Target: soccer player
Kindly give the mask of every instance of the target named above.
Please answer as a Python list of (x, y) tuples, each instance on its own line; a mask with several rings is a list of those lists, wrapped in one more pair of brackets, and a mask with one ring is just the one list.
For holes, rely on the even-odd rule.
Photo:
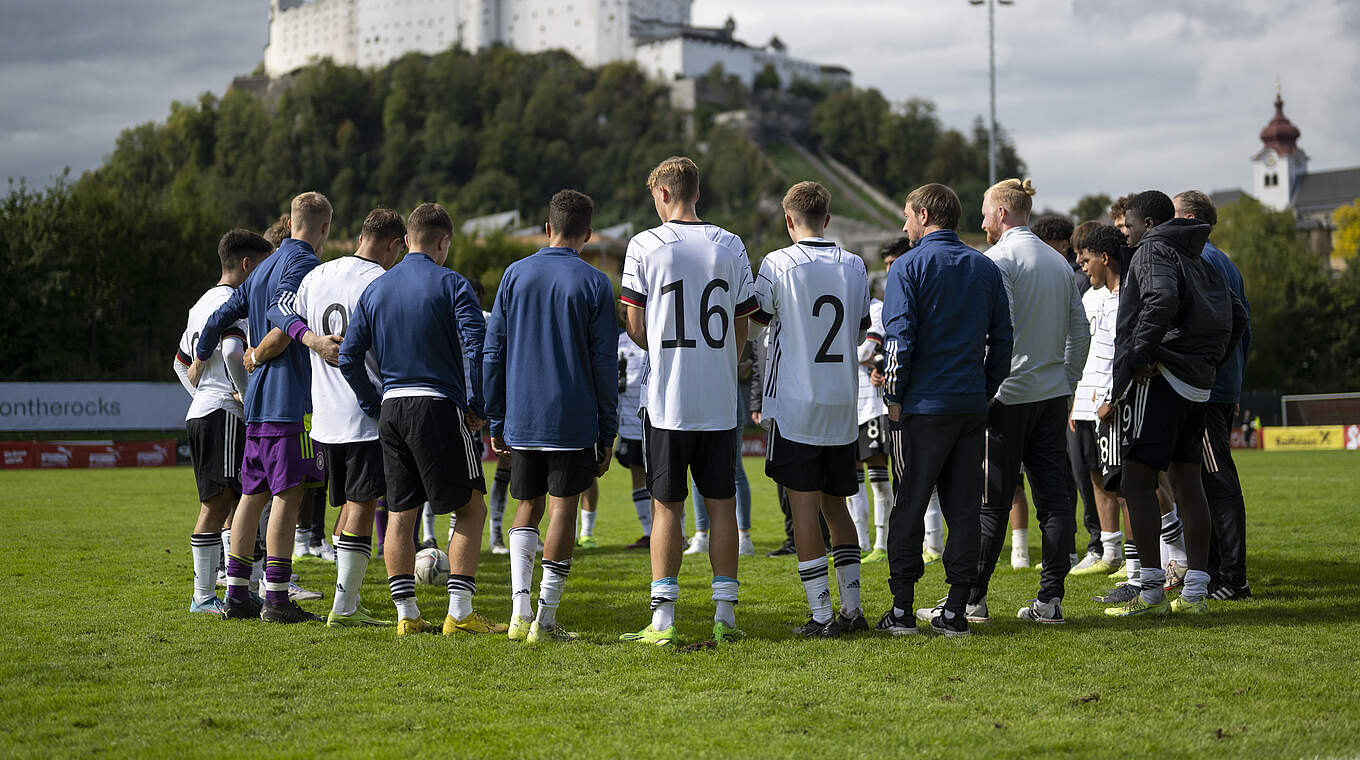
[[(493, 451), (512, 458), (511, 496), (520, 502), (509, 536), (513, 609), (508, 638), (529, 643), (574, 641), (577, 637), (558, 623), (556, 614), (572, 563), (578, 500), (608, 468), (617, 427), (617, 325), (612, 286), (607, 276), (580, 258), (580, 250), (592, 237), (593, 200), (576, 190), (561, 190), (551, 198), (546, 231), (550, 246), (508, 266), (498, 289), (488, 325), (483, 364)], [(542, 556), (542, 574), (537, 615), (531, 619), (530, 587), (541, 519), (547, 510), (550, 520)]]
[(1139, 575), (1140, 594), (1123, 605), (1107, 608), (1107, 615), (1123, 617), (1170, 612), (1206, 613), (1209, 577), (1207, 569), (1211, 524), (1201, 477), (1206, 407), (1217, 370), (1236, 346), (1246, 327), (1246, 311), (1219, 273), (1201, 255), (1211, 225), (1192, 219), (1175, 219), (1172, 200), (1156, 190), (1136, 194), (1125, 215), (1129, 244), (1136, 246), (1128, 272), (1122, 277), (1114, 363), (1113, 396), (1121, 401), (1120, 418), (1123, 447), (1121, 489), (1128, 506), (1130, 528), (1139, 547), (1156, 546), (1161, 511), (1156, 494), (1159, 471), (1169, 471), (1184, 528), (1188, 567), (1181, 595), (1170, 605), (1165, 598), (1163, 569), (1144, 562)]
[[(1074, 576), (1108, 574), (1121, 564), (1120, 501), (1115, 491), (1107, 489), (1104, 471), (1118, 466), (1118, 446), (1111, 433), (1115, 428), (1112, 401), (1110, 396), (1120, 276), (1120, 252), (1125, 240), (1115, 227), (1100, 226), (1083, 237), (1079, 260), (1091, 286), (1083, 298), (1091, 328), (1091, 346), (1074, 399), (1069, 428), (1074, 434), (1068, 438), (1082, 448), (1080, 455), (1072, 459), (1081, 463), (1080, 477), (1086, 480), (1099, 516), (1100, 528), (1098, 534), (1100, 552), (1089, 552), (1071, 572)], [(1098, 436), (1098, 425), (1105, 435)]]
[[(449, 546), (449, 607), (441, 633), (502, 633), (507, 629), (473, 610), (481, 535), (486, 517), (485, 482), (475, 435), (484, 424), (481, 373), (466, 374), (466, 366), (481, 357), (485, 328), (483, 311), (465, 277), (443, 266), (453, 234), (453, 221), (440, 205), (425, 202), (412, 211), (407, 220), (406, 257), (366, 287), (353, 311), (340, 353), (339, 367), (367, 416), (378, 418), (388, 514), (384, 557), (391, 597), (398, 612), (398, 636), (433, 631), (433, 626), (422, 618), (415, 597), (413, 537), (420, 508), (427, 501), (435, 514), (455, 513), (459, 518)], [(371, 349), (383, 390), (379, 393), (370, 379), (365, 357)]]
[[(805, 181), (790, 187), (782, 201), (785, 225), (793, 245), (765, 255), (755, 289), (759, 308), (752, 318), (772, 331), (761, 418), (771, 426), (765, 472), (787, 490), (794, 526), (799, 575), (811, 610), (808, 620), (793, 632), (808, 638), (835, 638), (842, 633), (869, 629), (860, 605), (860, 545), (845, 500), (858, 490), (853, 473), (858, 465), (858, 350), (870, 326), (868, 273), (861, 258), (823, 237), (830, 220), (830, 193), (820, 183)], [(820, 512), (829, 526), (841, 606), (838, 615), (833, 612), (828, 580), (828, 562), (817, 518)]]
[(1052, 624), (1064, 623), (1061, 606), (1065, 578), (1071, 566), (1075, 515), (1075, 496), (1066, 448), (1067, 424), (1072, 398), (1089, 350), (1090, 332), (1080, 293), (1073, 282), (1071, 269), (1064, 257), (1039, 239), (1027, 226), (1035, 190), (1029, 180), (1009, 179), (996, 184), (983, 195), (983, 228), (993, 246), (985, 255), (998, 265), (1007, 294), (1014, 331), (1014, 345), (1009, 374), (988, 409), (985, 475), (987, 486), (981, 514), (981, 544), (977, 582), (967, 603), (970, 623), (989, 620), (986, 597), (991, 576), (1002, 549), (1007, 521), (1023, 463), (1042, 536), (1042, 564), (1038, 597), (1016, 613), (1020, 619)]
[[(293, 623), (321, 620), (289, 599), (292, 543), (304, 482), (322, 477), (311, 457), (303, 418), (310, 408), (310, 370), (307, 347), (334, 359), (338, 337), (312, 333), (295, 310), (296, 290), (303, 277), (320, 263), (317, 254), (329, 235), (333, 207), (321, 193), (307, 192), (293, 198), (290, 208), (290, 237), (282, 241), (277, 251), (262, 263), (204, 324), (188, 375), (195, 382), (226, 328), (243, 318), (248, 318), (249, 334), (287, 342), (280, 356), (262, 364), (248, 358), (247, 365), (258, 364), (249, 379), (245, 402), (247, 428), (241, 475), (242, 497), (233, 516), (226, 610), (227, 618), (260, 618), (268, 622)], [(272, 494), (266, 540), (264, 606), (250, 598), (248, 586), (258, 521)]]
[[(642, 445), (642, 426), (640, 414), (642, 387), (647, 359), (646, 352), (639, 348), (627, 334), (626, 330), (620, 330), (618, 336), (618, 442), (614, 458), (629, 471), (632, 481), (632, 499), (642, 531), (642, 537), (625, 548), (632, 549), (649, 549), (652, 526), (652, 513), (651, 496), (647, 486)], [(626, 305), (619, 303), (620, 316), (626, 318)]]
[[(1203, 472), (1203, 483), (1212, 520), (1213, 536), (1209, 554), (1210, 598), (1221, 600), (1240, 600), (1251, 596), (1246, 574), (1245, 508), (1240, 484), (1231, 452), (1230, 437), (1240, 396), (1244, 370), (1251, 337), (1250, 306), (1245, 294), (1242, 276), (1227, 255), (1210, 242), (1206, 242), (1201, 256), (1222, 275), (1245, 309), (1247, 325), (1238, 344), (1217, 372), (1207, 404)], [(1208, 196), (1200, 191), (1188, 190), (1172, 198), (1177, 217), (1201, 221), (1213, 227), (1217, 221), (1216, 208)]]
[(713, 573), (712, 592), (716, 608), (712, 638), (720, 643), (745, 636), (736, 626), (738, 539), (735, 513), (734, 436), (739, 436), (737, 362), (740, 347), (747, 341), (747, 319), (757, 308), (747, 250), (737, 236), (698, 217), (699, 171), (692, 159), (672, 156), (655, 167), (646, 182), (662, 225), (637, 234), (630, 242), (623, 270), (621, 301), (628, 305), (627, 332), (648, 354), (648, 376), (643, 397), (643, 431), (649, 489), (653, 498), (652, 585), (652, 622), (641, 631), (622, 635), (621, 640), (663, 646), (675, 644), (674, 606), (679, 593), (678, 575), (682, 549), (681, 525), (689, 472), (705, 498), (711, 526), (709, 558)]
[[(311, 355), (313, 409), (311, 437), (320, 444), (325, 458), (331, 505), (341, 508), (336, 541), (337, 582), (332, 609), (327, 618), (328, 627), (391, 625), (372, 616), (360, 603), (360, 590), (372, 551), (372, 533), (377, 501), (385, 492), (382, 449), (378, 439), (378, 422), (365, 413), (341, 372), (313, 351)], [(344, 336), (361, 295), (368, 285), (393, 266), (404, 249), (405, 225), (397, 212), (382, 207), (369, 213), (362, 226), (356, 253), (322, 264), (305, 276), (298, 290), (297, 308), (308, 324), (325, 333)], [(370, 356), (363, 362), (371, 380), (377, 381), (376, 364)]]
[[(886, 369), (885, 399), (892, 427), (890, 441), (897, 493), (888, 531), (889, 570), (893, 604), (877, 623), (878, 630), (897, 635), (916, 633), (916, 618), (929, 623), (933, 631), (949, 636), (968, 635), (965, 605), (978, 574), (979, 516), (984, 487), (978, 471), (983, 461), (988, 404), (1005, 378), (1011, 363), (1012, 333), (1006, 291), (999, 269), (990, 259), (962, 243), (955, 232), (962, 210), (957, 194), (945, 185), (927, 184), (915, 190), (906, 198), (904, 230), (916, 246), (891, 266), (885, 287), (884, 310)], [(932, 490), (938, 487), (943, 516), (949, 528), (942, 559), (950, 592), (935, 609), (918, 609), (913, 619), (914, 587), (925, 571), (920, 551), (923, 538), (923, 518)]]
[[(1090, 425), (1079, 425), (1070, 420), (1067, 432), (1067, 451), (1075, 485), (1083, 506), (1083, 524), (1089, 535), (1086, 553), (1072, 569), (1086, 568), (1100, 561), (1105, 552), (1099, 536), (1103, 529), (1099, 516), (1099, 500), (1091, 474), (1101, 470), (1094, 439), (1095, 422), (1087, 419)], [(1102, 299), (1109, 294), (1102, 286), (1092, 286), (1090, 278), (1083, 269), (1082, 244), (1093, 231), (1101, 226), (1098, 222), (1086, 221), (1076, 226), (1066, 244), (1076, 253), (1077, 274), (1085, 285), (1078, 287), (1082, 292), (1082, 301), (1093, 339)], [(1063, 250), (1049, 242), (1057, 250)], [(1088, 352), (1088, 364), (1092, 358)]]
[(189, 381), (188, 372), (197, 340), (207, 319), (232, 295), (254, 268), (272, 253), (274, 247), (258, 234), (236, 228), (223, 235), (217, 249), (221, 270), (220, 280), (191, 307), (173, 364), (177, 375), (193, 399), (186, 417), (186, 430), (200, 501), (200, 512), (190, 539), (194, 570), (194, 589), (189, 612), (223, 615), (226, 610), (215, 589), (222, 544), (222, 529), (240, 493), (240, 469), (246, 434), (241, 396), (247, 386), (247, 374), (242, 362), (246, 342), (246, 322), (239, 320), (222, 331), (221, 344), (212, 351), (196, 387)]
[[(891, 505), (891, 493), (888, 468), (888, 424), (882, 386), (873, 383), (873, 371), (883, 360), (882, 300), (871, 296), (869, 309), (870, 323), (865, 342), (857, 346), (857, 421), (859, 425), (856, 470), (857, 492), (849, 501), (851, 517), (855, 522), (864, 562), (886, 561), (886, 524)], [(902, 238), (888, 244), (882, 252), (885, 261), (910, 249), (910, 242)], [(861, 462), (868, 471), (868, 485), (872, 492), (874, 537), (871, 545), (868, 536), (869, 510), (869, 493), (865, 487), (865, 470), (860, 467)]]

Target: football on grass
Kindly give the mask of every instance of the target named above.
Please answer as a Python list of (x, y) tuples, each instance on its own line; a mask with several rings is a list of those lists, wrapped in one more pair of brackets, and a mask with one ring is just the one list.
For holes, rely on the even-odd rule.
[(445, 552), (436, 548), (425, 548), (418, 553), (415, 562), (415, 578), (418, 583), (434, 585), (443, 585), (447, 582), (449, 574), (449, 559)]

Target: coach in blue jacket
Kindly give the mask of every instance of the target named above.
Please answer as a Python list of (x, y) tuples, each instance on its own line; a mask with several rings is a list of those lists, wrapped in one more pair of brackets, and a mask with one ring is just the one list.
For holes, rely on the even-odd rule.
[[(607, 469), (617, 428), (618, 370), (618, 328), (611, 283), (605, 274), (580, 258), (579, 252), (592, 235), (593, 201), (575, 190), (561, 190), (551, 199), (546, 230), (550, 245), (511, 265), (504, 274), (490, 315), (483, 363), (493, 450), (512, 459), (510, 493), (520, 504), (509, 536), (513, 608), (509, 634), (512, 640), (565, 641), (576, 638), (556, 622), (556, 612), (571, 564), (579, 496)], [(537, 616), (531, 622), (530, 585), (546, 495), (550, 521), (542, 556), (543, 572)]]
[[(1013, 341), (1008, 302), (1000, 271), (994, 262), (961, 242), (955, 232), (962, 208), (956, 192), (944, 185), (928, 184), (913, 191), (906, 199), (904, 230), (915, 246), (891, 265), (886, 282), (883, 315), (886, 337), (885, 397), (892, 426), (890, 445), (897, 491), (887, 533), (893, 607), (879, 620), (878, 629), (896, 635), (916, 633), (916, 617), (930, 624), (933, 631), (952, 636), (968, 634), (965, 604), (978, 572), (980, 510), (983, 492), (982, 467), (988, 404), (1009, 372)], [(945, 602), (933, 609), (919, 609), (913, 618), (914, 586), (925, 570), (920, 552), (924, 535), (924, 515), (932, 490), (937, 487), (949, 534), (942, 559), (950, 588)]]
[[(1231, 453), (1230, 437), (1238, 406), (1251, 337), (1250, 310), (1241, 273), (1225, 253), (1207, 241), (1200, 256), (1224, 277), (1229, 287), (1241, 301), (1247, 315), (1247, 324), (1240, 341), (1218, 369), (1206, 408), (1206, 445), (1202, 476), (1212, 524), (1208, 571), (1210, 575), (1209, 598), (1221, 600), (1235, 600), (1250, 597), (1250, 589), (1246, 574), (1245, 506), (1237, 471)], [(1195, 219), (1213, 226), (1217, 223), (1217, 212), (1212, 200), (1200, 191), (1190, 190), (1173, 197), (1176, 217)]]

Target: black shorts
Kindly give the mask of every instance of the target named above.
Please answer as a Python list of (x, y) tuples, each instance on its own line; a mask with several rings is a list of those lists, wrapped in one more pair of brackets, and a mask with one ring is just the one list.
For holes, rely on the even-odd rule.
[(615, 457), (619, 464), (628, 468), (644, 466), (645, 457), (641, 440), (619, 438), (615, 453)]
[(1101, 461), (1096, 429), (1097, 423), (1091, 420), (1073, 420), (1074, 428), (1073, 435), (1070, 441), (1075, 445), (1074, 456), (1074, 464), (1078, 465), (1081, 472), (1081, 477), (1086, 477), (1087, 472), (1097, 472), (1101, 470)]
[(246, 434), (244, 420), (222, 409), (218, 409), (203, 417), (186, 420), (186, 427), (188, 443), (200, 500), (204, 502), (215, 498), (227, 490), (239, 495), (241, 491), (240, 472), (244, 451)]
[(340, 506), (348, 501), (363, 502), (374, 500), (384, 496), (386, 491), (382, 445), (377, 440), (334, 444), (322, 444), (329, 489), (331, 506)]
[[(1120, 486), (1122, 471), (1122, 449), (1116, 418), (1112, 418), (1108, 421), (1103, 421), (1097, 424), (1096, 435), (1098, 450), (1098, 463), (1104, 489), (1108, 491), (1117, 491)], [(1122, 415), (1125, 405), (1120, 403), (1115, 406), (1116, 415)]]
[(560, 498), (576, 496), (588, 490), (599, 471), (594, 448), (568, 451), (546, 451), (511, 449), (511, 464), (510, 495), (516, 500), (530, 500), (542, 497), (545, 493)]
[(687, 475), (692, 474), (697, 491), (705, 498), (722, 499), (734, 498), (736, 493), (735, 474), (739, 429), (719, 430), (673, 430), (654, 428), (644, 410), (643, 423), (643, 445), (648, 486), (652, 496), (661, 502), (684, 502), (689, 492)]
[(781, 435), (776, 424), (770, 434), (767, 445), (766, 474), (778, 484), (795, 491), (806, 492), (820, 492), (837, 497), (853, 497), (859, 489), (856, 473), (860, 460), (858, 456), (859, 447), (856, 442), (830, 446), (811, 445), (790, 440)]
[(400, 512), (418, 508), (427, 500), (435, 514), (448, 514), (466, 505), (474, 492), (486, 493), (485, 480), (473, 433), (465, 424), (462, 410), (449, 399), (432, 397), (406, 397), (386, 400), (382, 403), (379, 422), (379, 437), (382, 447), (388, 512)]
[(1167, 470), (1170, 463), (1201, 464), (1206, 415), (1206, 403), (1192, 402), (1179, 395), (1165, 378), (1159, 374), (1150, 379), (1135, 383), (1126, 396), (1120, 410), (1122, 456), (1124, 460), (1138, 462), (1161, 471)]
[(886, 455), (888, 450), (888, 417), (884, 415), (869, 420), (859, 426), (859, 435), (857, 443), (857, 450), (858, 462), (862, 462), (878, 455)]

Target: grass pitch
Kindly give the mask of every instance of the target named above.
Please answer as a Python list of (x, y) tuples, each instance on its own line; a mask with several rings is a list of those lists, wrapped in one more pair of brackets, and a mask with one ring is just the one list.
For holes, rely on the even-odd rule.
[[(1091, 597), (1107, 585), (1105, 579), (1068, 579), (1067, 626), (1041, 629), (1010, 617), (1036, 591), (1036, 573), (1010, 571), (1004, 554), (989, 600), (995, 619), (964, 641), (922, 635), (894, 640), (868, 635), (833, 641), (797, 641), (788, 630), (807, 614), (793, 559), (762, 556), (783, 538), (774, 490), (753, 459), (757, 558), (742, 558), (739, 623), (753, 639), (721, 648), (674, 654), (618, 643), (617, 635), (647, 623), (647, 557), (621, 548), (638, 535), (625, 472), (614, 467), (603, 481), (598, 550), (578, 551), (559, 618), (585, 640), (575, 645), (530, 648), (497, 638), (395, 637), (391, 629), (360, 630), (218, 621), (186, 613), (192, 574), (187, 537), (197, 508), (189, 469), (0, 472), (0, 756), (269, 756), (646, 757), (1098, 757), (1350, 757), (1360, 751), (1360, 585), (1359, 454), (1244, 452), (1237, 457), (1247, 497), (1252, 601), (1214, 604), (1212, 617), (1129, 622), (1107, 620)], [(706, 639), (711, 620), (706, 557), (687, 557), (681, 576), (680, 629), (687, 641)], [(485, 553), (479, 574), (478, 608), (503, 621), (509, 614), (507, 559)], [(885, 564), (865, 566), (865, 611), (873, 620), (889, 602)], [(303, 606), (328, 611), (335, 567), (317, 560), (297, 564), (304, 586), (326, 590), (326, 600)], [(370, 566), (363, 593), (371, 610), (393, 618), (380, 560)], [(447, 604), (443, 588), (423, 586), (418, 595), (426, 619), (441, 620)], [(916, 594), (923, 603), (944, 592), (942, 569), (931, 567)]]

